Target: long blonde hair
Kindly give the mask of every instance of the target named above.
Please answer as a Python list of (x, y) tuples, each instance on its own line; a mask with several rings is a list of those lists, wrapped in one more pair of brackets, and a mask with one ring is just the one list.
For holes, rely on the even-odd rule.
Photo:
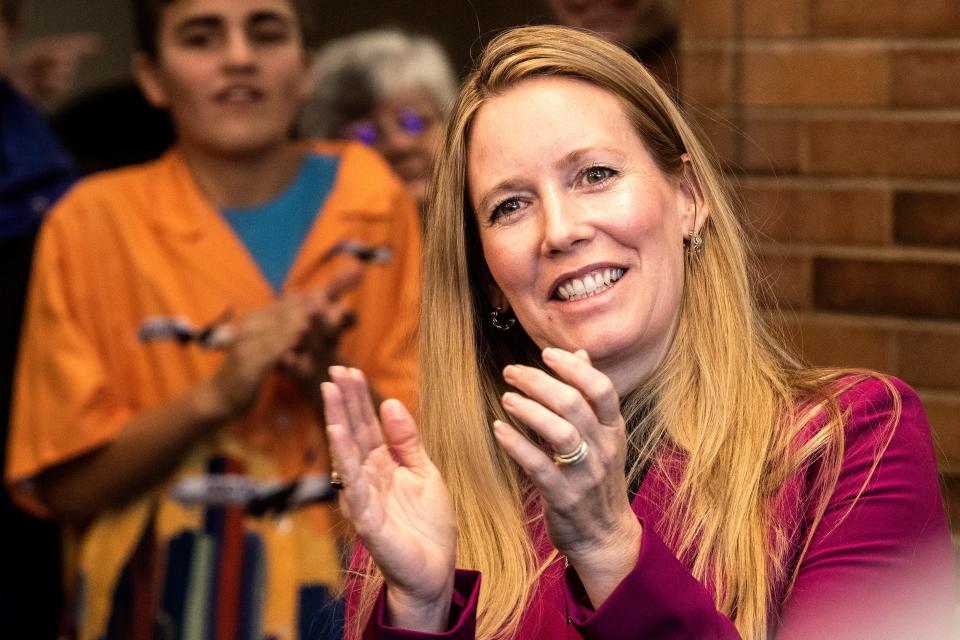
[[(677, 555), (687, 561), (695, 577), (714, 587), (717, 608), (731, 617), (745, 638), (766, 637), (775, 590), (790, 583), (784, 536), (773, 519), (772, 502), (788, 478), (811, 460), (819, 462), (815, 510), (821, 516), (841, 464), (843, 417), (835, 400), (843, 385), (840, 372), (805, 369), (783, 348), (767, 327), (750, 290), (748, 254), (734, 204), (714, 160), (669, 97), (645, 69), (620, 48), (594, 36), (562, 27), (538, 26), (508, 30), (490, 43), (460, 90), (436, 164), (425, 233), (424, 294), (421, 323), (421, 426), (424, 443), (452, 493), (459, 531), (457, 566), (481, 570), (484, 580), (478, 616), (478, 639), (507, 638), (517, 634), (525, 607), (548, 560), (539, 557), (530, 534), (529, 486), (523, 472), (496, 443), (489, 428), (493, 419), (508, 420), (498, 400), (506, 388), (500, 371), (509, 362), (539, 363), (539, 350), (518, 325), (507, 334), (490, 329), (489, 279), (467, 193), (467, 144), (472, 120), (483, 103), (527, 78), (553, 75), (580, 79), (616, 95), (662, 172), (695, 182), (710, 213), (702, 228), (704, 253), (687, 261), (679, 324), (666, 358), (650, 378), (621, 400), (634, 462), (627, 475), (636, 480), (649, 461), (682, 460), (684, 470), (675, 487), (675, 499), (667, 510), (668, 530), (660, 532)], [(365, 622), (382, 580), (368, 561), (362, 586), (357, 624)], [(812, 419), (826, 414), (822, 427), (799, 447), (797, 436)], [(685, 155), (693, 175), (684, 177)]]

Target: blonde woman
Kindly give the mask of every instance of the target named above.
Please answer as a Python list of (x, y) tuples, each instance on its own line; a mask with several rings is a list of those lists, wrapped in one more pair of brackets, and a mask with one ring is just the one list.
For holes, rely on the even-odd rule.
[(735, 209), (707, 150), (651, 75), (618, 48), (585, 33), (555, 27), (528, 27), (507, 32), (491, 42), (462, 89), (446, 133), (427, 217), (420, 429), (399, 402), (389, 399), (375, 412), (361, 371), (334, 367), (323, 392), (334, 462), (344, 485), (339, 503), (363, 542), (354, 558), (347, 626), (355, 638), (786, 638), (937, 637), (945, 634), (952, 604), (952, 557), (928, 427), (915, 392), (898, 380), (868, 372), (809, 369), (790, 356), (764, 325), (750, 291), (747, 253)]

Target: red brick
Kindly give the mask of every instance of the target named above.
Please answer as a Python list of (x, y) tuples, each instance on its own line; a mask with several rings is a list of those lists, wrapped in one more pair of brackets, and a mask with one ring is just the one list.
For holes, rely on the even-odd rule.
[(918, 318), (960, 320), (960, 265), (898, 261), (875, 261), (847, 259), (817, 258), (814, 264), (814, 298), (817, 309), (849, 313), (891, 315)]
[(921, 394), (922, 402), (930, 424), (934, 439), (934, 445), (939, 459), (960, 472), (960, 396), (943, 396), (939, 394)]
[(812, 301), (812, 263), (809, 258), (764, 252), (759, 257), (758, 265), (760, 282), (756, 286), (760, 296), (765, 302), (770, 295), (773, 301), (782, 308), (798, 310), (810, 308)]
[(921, 245), (960, 249), (960, 191), (956, 192), (897, 192), (894, 198), (894, 234), (896, 242), (908, 245)]
[(941, 474), (941, 486), (943, 493), (944, 503), (947, 513), (948, 520), (955, 535), (960, 531), (960, 475), (945, 475)]
[(705, 142), (711, 146), (719, 158), (728, 163), (736, 163), (737, 157), (738, 139), (741, 135), (726, 115), (709, 109), (695, 111), (694, 123)]
[(810, 4), (811, 32), (815, 35), (844, 36), (911, 36), (960, 34), (960, 11), (955, 0), (925, 0), (919, 3), (907, 0), (812, 0)]
[(891, 84), (892, 104), (901, 107), (926, 107), (943, 108), (960, 106), (960, 48), (947, 50), (918, 50), (897, 52), (893, 54), (892, 63)]
[(812, 121), (808, 123), (809, 139), (809, 172), (823, 174), (910, 177), (956, 177), (960, 172), (960, 122), (955, 118), (940, 120), (928, 120), (883, 118), (867, 120), (841, 120)]
[(954, 330), (900, 330), (896, 337), (897, 342), (898, 364), (897, 370), (904, 379), (917, 386), (960, 391), (960, 327), (958, 323)]
[(733, 104), (733, 67), (732, 52), (721, 48), (706, 49), (702, 48), (692, 48), (683, 51), (681, 89), (684, 102), (695, 106), (727, 106)]
[(701, 38), (712, 38), (734, 35), (736, 30), (735, 25), (735, 0), (684, 0), (681, 13), (681, 32), (684, 38), (694, 39)]
[(779, 37), (804, 35), (808, 30), (808, 21), (807, 0), (752, 0), (741, 3), (743, 14), (743, 30), (745, 35), (750, 36)]
[(745, 181), (743, 191), (748, 223), (757, 231), (761, 238), (786, 243), (835, 244), (844, 245), (881, 245), (887, 243), (889, 223), (890, 195), (886, 189), (868, 189), (820, 188), (804, 186), (772, 185)]
[(806, 361), (812, 364), (822, 366), (861, 367), (886, 372), (894, 371), (894, 331), (865, 322), (852, 322), (835, 318), (819, 316), (812, 318), (802, 316), (785, 322), (784, 326), (790, 341)]
[(746, 170), (762, 174), (797, 173), (802, 165), (801, 152), (806, 136), (806, 128), (804, 124), (794, 120), (768, 120), (752, 119), (745, 122), (741, 163)]
[(743, 76), (744, 80), (743, 104), (751, 106), (806, 106), (811, 107), (832, 106), (853, 107), (887, 105), (889, 98), (889, 65), (886, 51), (877, 47), (843, 47), (815, 45), (800, 43), (747, 48), (744, 54)]

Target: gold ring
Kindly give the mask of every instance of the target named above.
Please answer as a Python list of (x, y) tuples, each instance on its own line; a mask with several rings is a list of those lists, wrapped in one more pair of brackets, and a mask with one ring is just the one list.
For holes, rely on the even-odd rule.
[(330, 475), (329, 484), (336, 492), (345, 488), (345, 484), (342, 479), (340, 475), (337, 471), (331, 471)]
[(572, 466), (581, 463), (587, 456), (589, 450), (586, 441), (581, 438), (580, 442), (574, 450), (564, 454), (555, 453), (553, 456), (554, 461), (557, 466)]

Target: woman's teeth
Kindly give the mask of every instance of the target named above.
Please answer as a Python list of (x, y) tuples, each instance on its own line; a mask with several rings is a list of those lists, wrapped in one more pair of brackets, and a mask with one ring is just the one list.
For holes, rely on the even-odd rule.
[(597, 294), (609, 288), (624, 275), (625, 270), (621, 268), (606, 268), (589, 273), (582, 277), (570, 279), (559, 286), (556, 292), (557, 297), (565, 301), (577, 300)]

